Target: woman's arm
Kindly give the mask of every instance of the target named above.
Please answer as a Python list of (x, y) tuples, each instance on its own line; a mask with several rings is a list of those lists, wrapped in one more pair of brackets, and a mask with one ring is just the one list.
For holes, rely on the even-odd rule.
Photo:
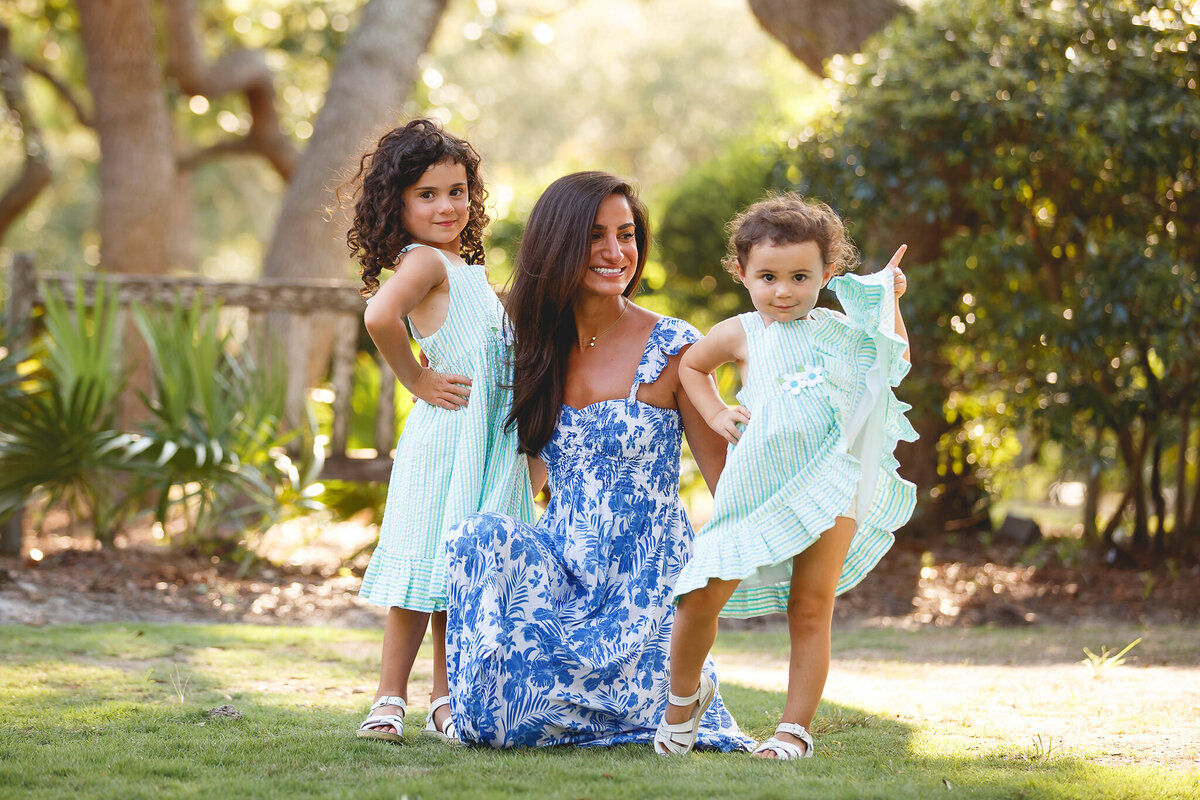
[(404, 319), (437, 287), (447, 280), (445, 265), (437, 255), (426, 248), (417, 248), (405, 256), (392, 277), (382, 285), (364, 311), (364, 323), (371, 338), (401, 383), (415, 396), (433, 405), (449, 409), (466, 406), (470, 391), (471, 380), (464, 376), (439, 373), (418, 363), (413, 356)]
[[(716, 486), (725, 465), (727, 446), (725, 439), (707, 424), (685, 391), (680, 391), (676, 399), (685, 435), (692, 454), (710, 492), (715, 492)], [(710, 375), (707, 379), (712, 383), (715, 392), (715, 382)]]
[(527, 465), (529, 470), (532, 493), (535, 498), (540, 494), (546, 483), (547, 477), (547, 467), (544, 461), (537, 457), (531, 456), (527, 456)]

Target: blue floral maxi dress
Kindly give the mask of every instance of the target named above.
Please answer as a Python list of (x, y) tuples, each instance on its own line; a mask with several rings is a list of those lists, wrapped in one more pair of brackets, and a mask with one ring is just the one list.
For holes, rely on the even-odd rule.
[(847, 314), (816, 308), (804, 319), (765, 325), (757, 311), (740, 315), (749, 350), (743, 388), (737, 398), (752, 414), (739, 443), (732, 445), (715, 495), (712, 518), (697, 534), (693, 556), (677, 583), (680, 596), (703, 586), (712, 578), (741, 581), (721, 615), (742, 618), (786, 611), (790, 591), (792, 558), (813, 544), (842, 515), (858, 521), (836, 590), (839, 595), (860, 582), (893, 544), (893, 532), (910, 519), (916, 502), (915, 485), (899, 477), (893, 451), (898, 441), (914, 441), (917, 435), (903, 414), (910, 407), (896, 398), (892, 390), (910, 369), (902, 354), (906, 344), (895, 334), (892, 273), (886, 269), (868, 276), (844, 275), (830, 283)]
[[(641, 384), (656, 381), (670, 357), (700, 337), (695, 329), (678, 319), (662, 318), (649, 337), (628, 397), (599, 402), (578, 410), (564, 405), (557, 427), (542, 453), (553, 495), (536, 527), (495, 513), (468, 516), (449, 536), (447, 660), (453, 716), (463, 741), (497, 747), (613, 744), (650, 741), (665, 707), (674, 584), (690, 552), (693, 532), (678, 498), (682, 425), (677, 410), (656, 407), (635, 399)], [(743, 736), (718, 695), (703, 717), (698, 745), (725, 750), (748, 749), (753, 741)], [(710, 660), (704, 670), (715, 678)]]

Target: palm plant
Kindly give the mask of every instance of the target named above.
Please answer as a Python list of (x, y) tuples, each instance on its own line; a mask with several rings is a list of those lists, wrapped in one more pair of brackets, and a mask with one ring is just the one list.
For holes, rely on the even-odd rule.
[(39, 490), (46, 493), (45, 509), (62, 504), (72, 516), (72, 528), (79, 517), (88, 517), (98, 540), (109, 543), (131, 509), (126, 450), (133, 438), (114, 428), (115, 402), (125, 384), (121, 358), (123, 318), (117, 299), (100, 282), (90, 309), (79, 284), (71, 307), (60, 293), (44, 288), (46, 335), (33, 345), (18, 352), (5, 352), (0, 361), (0, 518), (20, 508)]
[(156, 515), (160, 523), (184, 519), (183, 543), (230, 550), (239, 558), (251, 555), (246, 532), (260, 530), (282, 519), (289, 510), (318, 508), (313, 498), (320, 488), (312, 486), (319, 464), (295, 464), (283, 449), (297, 434), (283, 429), (287, 374), (278, 360), (268, 366), (258, 365), (248, 352), (234, 353), (229, 332), (221, 333), (218, 307), (204, 307), (198, 300), (189, 307), (177, 302), (173, 308), (152, 311), (135, 304), (133, 317), (151, 353), (152, 395), (142, 398), (153, 416), (130, 449), (145, 464), (154, 467), (147, 480), (158, 496)]

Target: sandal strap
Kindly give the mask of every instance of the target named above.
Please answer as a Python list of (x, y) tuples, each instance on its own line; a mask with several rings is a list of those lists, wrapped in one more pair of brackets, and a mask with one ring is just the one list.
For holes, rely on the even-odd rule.
[(406, 714), (406, 702), (404, 698), (398, 696), (384, 695), (373, 702), (371, 706), (371, 711), (383, 706), (395, 706), (400, 708), (399, 716), (402, 717)]
[(430, 706), (427, 717), (426, 730), (437, 732), (451, 739), (456, 739), (458, 738), (456, 725), (452, 713), (448, 715), (440, 729), (435, 720), (435, 712), (444, 706), (450, 706), (451, 702), (449, 696), (443, 696), (433, 701)]
[(403, 717), (395, 714), (389, 715), (371, 716), (364, 720), (359, 727), (360, 730), (372, 730), (385, 727), (392, 727), (398, 732), (402, 732), (404, 727)]
[(813, 740), (809, 731), (802, 725), (798, 723), (781, 722), (776, 729), (776, 733), (786, 733), (801, 739), (805, 744), (807, 748), (807, 752), (811, 753), (813, 749)]
[(801, 751), (800, 747), (793, 743), (780, 740), (773, 736), (754, 749), (753, 753), (772, 752), (776, 754), (778, 760), (790, 760), (802, 758), (811, 755), (811, 750), (807, 750)]
[(668, 686), (668, 702), (672, 705), (683, 706), (688, 705), (699, 700), (703, 687), (703, 680), (698, 685), (696, 690), (690, 695), (683, 697), (676, 695), (670, 691)]

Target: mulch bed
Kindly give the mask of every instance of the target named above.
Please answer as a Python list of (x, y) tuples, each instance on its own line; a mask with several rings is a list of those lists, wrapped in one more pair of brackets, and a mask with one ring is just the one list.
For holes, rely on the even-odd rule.
[[(356, 597), (364, 559), (339, 567), (326, 564), (285, 567), (262, 562), (239, 576), (238, 566), (160, 546), (138, 544), (124, 547), (61, 549), (36, 562), (26, 557), (0, 557), (0, 623), (32, 625), (126, 620), (204, 622), (250, 622), (372, 627), (382, 625), (383, 613)], [(1020, 547), (932, 547), (901, 540), (861, 585), (839, 598), (835, 611), (836, 623), (905, 626), (928, 624), (943, 626), (1061, 624), (1110, 620), (1159, 624), (1200, 620), (1200, 565), (1149, 570), (1111, 567), (1091, 555), (1068, 567), (1050, 557), (1042, 564), (1020, 565)], [(779, 616), (729, 623), (734, 627), (782, 624)]]

